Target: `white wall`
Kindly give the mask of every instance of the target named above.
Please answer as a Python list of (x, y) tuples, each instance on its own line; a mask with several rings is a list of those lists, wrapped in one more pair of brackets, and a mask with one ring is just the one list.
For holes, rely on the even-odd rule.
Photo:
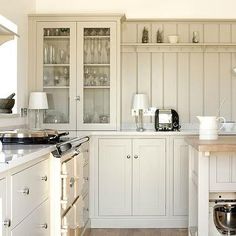
[(34, 0), (0, 0), (0, 14), (6, 17), (10, 20), (14, 22), (18, 27), (18, 33), (21, 37), (17, 39), (18, 41), (18, 55), (17, 62), (18, 71), (17, 75), (19, 87), (18, 91), (17, 91), (19, 107), (24, 107), (27, 103), (28, 96), (27, 94), (28, 90), (27, 79), (27, 72), (28, 44), (28, 13), (34, 13), (36, 4)]
[[(27, 76), (28, 70), (27, 66), (28, 62), (27, 63), (28, 53), (28, 13), (34, 13), (36, 5), (34, 0), (0, 0), (0, 14), (4, 16), (13, 22), (18, 26), (18, 33), (21, 37), (18, 39), (18, 46), (17, 44), (18, 49), (17, 54), (17, 69), (18, 89), (17, 93), (18, 103), (18, 107), (25, 107), (28, 102), (28, 93)], [(11, 119), (7, 123), (6, 120), (1, 120), (0, 126), (5, 125), (13, 125), (20, 122), (17, 121), (16, 123)], [(1, 83), (3, 78), (0, 77)]]
[(61, 0), (36, 0), (36, 6), (37, 12), (52, 12), (57, 13), (55, 12), (74, 13), (83, 11), (108, 12), (117, 12), (126, 13), (127, 18), (235, 18), (235, 14), (236, 0), (167, 0), (98, 0), (90, 0), (92, 1), (84, 0), (67, 0), (66, 2)]

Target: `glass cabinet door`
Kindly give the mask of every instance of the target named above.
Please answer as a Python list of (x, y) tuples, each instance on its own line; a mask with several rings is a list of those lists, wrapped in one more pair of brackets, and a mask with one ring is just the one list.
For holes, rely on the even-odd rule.
[(92, 23), (78, 23), (77, 28), (78, 35), (77, 40), (78, 49), (79, 51), (77, 59), (78, 63), (78, 78), (83, 78), (78, 82), (77, 95), (80, 99), (78, 105), (80, 113), (78, 119), (78, 127), (82, 130), (97, 130), (104, 129), (102, 130), (116, 129), (116, 88), (115, 90), (116, 82), (116, 51), (115, 53), (116, 45), (116, 25), (111, 23)]
[(43, 91), (47, 93), (49, 109), (44, 111), (43, 120), (43, 126), (46, 127), (61, 129), (76, 129), (76, 121), (75, 123), (76, 111), (75, 99), (76, 91), (76, 70), (75, 66), (76, 56), (76, 28), (75, 23), (50, 23), (39, 23), (38, 28), (38, 39), (41, 39), (39, 47), (37, 48), (38, 52), (39, 65), (38, 74), (40, 86)]

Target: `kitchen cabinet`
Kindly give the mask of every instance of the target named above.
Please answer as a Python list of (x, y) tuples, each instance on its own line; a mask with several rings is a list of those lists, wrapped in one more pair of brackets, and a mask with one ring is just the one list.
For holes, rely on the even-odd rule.
[(7, 196), (6, 179), (4, 178), (2, 179), (0, 179), (0, 235), (5, 236), (7, 235), (8, 222), (10, 225), (10, 222), (8, 218), (7, 217), (7, 208), (6, 210), (7, 202)]
[(0, 180), (0, 235), (5, 236), (9, 235), (13, 236), (24, 235), (36, 235), (45, 236), (50, 235), (50, 210), (49, 187), (50, 176), (49, 169), (49, 155), (43, 155), (38, 158), (38, 160), (21, 165), (11, 169), (5, 173), (3, 173), (4, 178)]
[(18, 235), (30, 236), (34, 235), (41, 236), (50, 236), (50, 226), (49, 221), (50, 223), (49, 204), (49, 200), (47, 200), (47, 201), (43, 203), (32, 212), (23, 222), (18, 225), (12, 230), (10, 235), (13, 236), (20, 236)]
[(166, 170), (165, 139), (99, 139), (99, 215), (108, 215), (147, 216), (154, 215), (159, 216), (163, 216), (166, 214), (165, 209), (165, 202), (166, 198), (165, 194), (166, 190)]
[(12, 195), (11, 200), (12, 216), (11, 218), (12, 222), (12, 226), (14, 227), (32, 212), (33, 208), (34, 209), (47, 199), (49, 195), (49, 160), (45, 160), (41, 162), (28, 168), (23, 170), (18, 173), (12, 175), (11, 177)]
[(210, 190), (211, 192), (230, 191), (234, 192), (236, 187), (236, 153), (231, 152), (223, 152), (219, 153), (215, 152), (216, 153), (212, 153), (211, 157), (209, 158), (210, 166), (210, 174), (209, 172), (210, 178)]
[(188, 214), (188, 146), (184, 140), (184, 138), (175, 138), (173, 141), (173, 215), (176, 216), (187, 216)]
[(131, 215), (132, 204), (131, 200), (132, 186), (132, 171), (132, 141), (129, 139), (100, 139), (99, 142), (99, 191), (99, 215)]
[(46, 92), (48, 97), (49, 109), (44, 112), (43, 119), (43, 126), (46, 128), (54, 128), (64, 130), (115, 130), (119, 129), (120, 119), (119, 120), (120, 107), (119, 96), (120, 88), (119, 84), (120, 56), (120, 22), (122, 15), (84, 15), (59, 16), (35, 15), (29, 16), (30, 41), (29, 46), (30, 56), (29, 77), (34, 79), (29, 81), (30, 90), (42, 90)]
[(37, 81), (36, 88), (45, 91), (47, 94), (49, 109), (44, 111), (43, 120), (43, 124), (45, 128), (53, 128), (69, 130), (75, 128), (76, 118), (76, 64), (76, 22), (37, 22)]

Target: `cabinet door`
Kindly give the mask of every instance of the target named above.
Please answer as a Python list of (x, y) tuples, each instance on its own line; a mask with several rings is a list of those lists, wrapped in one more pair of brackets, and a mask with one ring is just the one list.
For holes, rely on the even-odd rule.
[(166, 193), (166, 166), (165, 143), (165, 139), (137, 139), (133, 141), (133, 153), (134, 157), (133, 162), (133, 215), (165, 215)]
[(127, 139), (100, 139), (99, 142), (99, 195), (99, 215), (131, 215), (131, 169), (132, 165), (131, 150), (131, 140)]
[(37, 81), (36, 88), (42, 90), (47, 93), (48, 103), (49, 108), (43, 113), (43, 126), (47, 128), (53, 128), (65, 130), (76, 130), (76, 54), (76, 23), (70, 22), (37, 22)]
[(117, 110), (117, 92), (116, 94), (117, 86), (117, 52), (116, 54), (117, 47), (116, 24), (115, 22), (79, 22), (77, 25), (77, 61), (78, 65), (77, 76), (77, 96), (79, 99), (77, 103), (77, 110), (78, 114), (77, 121), (78, 130), (116, 130), (117, 116), (116, 112)]
[(234, 192), (236, 187), (236, 153), (214, 153), (211, 155), (210, 162), (210, 191), (214, 192), (221, 191), (230, 191)]
[(8, 219), (6, 219), (6, 198), (7, 200), (6, 195), (6, 181), (5, 179), (1, 179), (0, 182), (0, 235), (5, 236), (7, 233), (7, 226), (5, 226), (4, 227), (3, 222)]
[(176, 216), (184, 216), (188, 214), (188, 146), (185, 142), (184, 139), (179, 138), (177, 139), (178, 138), (174, 139), (174, 147), (173, 152), (174, 150), (173, 159), (173, 192), (173, 201), (174, 205), (173, 214)]

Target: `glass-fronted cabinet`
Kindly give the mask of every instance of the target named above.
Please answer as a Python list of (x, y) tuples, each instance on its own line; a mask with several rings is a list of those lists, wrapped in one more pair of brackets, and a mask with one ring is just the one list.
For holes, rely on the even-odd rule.
[(42, 89), (47, 94), (49, 109), (44, 111), (43, 118), (43, 127), (47, 128), (51, 128), (71, 130), (76, 130), (76, 23), (47, 22), (47, 23), (41, 22), (37, 24), (37, 40), (40, 40), (37, 44), (37, 51), (38, 59), (37, 63), (38, 69), (37, 68), (38, 83), (37, 87)]
[(84, 15), (69, 16), (39, 15), (29, 17), (29, 91), (43, 91), (47, 93), (49, 109), (45, 110), (41, 120), (43, 121), (42, 128), (51, 128), (61, 130), (115, 130), (119, 129), (120, 98), (119, 91), (120, 87), (119, 83), (120, 53), (120, 25), (121, 15)]
[(116, 130), (116, 103), (117, 99), (116, 88), (116, 65), (117, 61), (116, 52), (116, 24), (112, 22), (79, 22), (77, 25), (77, 45), (78, 49), (77, 60), (78, 65), (77, 68), (78, 79), (77, 88), (77, 96), (79, 100), (77, 104), (77, 109), (79, 113), (77, 117), (77, 125), (79, 130)]

